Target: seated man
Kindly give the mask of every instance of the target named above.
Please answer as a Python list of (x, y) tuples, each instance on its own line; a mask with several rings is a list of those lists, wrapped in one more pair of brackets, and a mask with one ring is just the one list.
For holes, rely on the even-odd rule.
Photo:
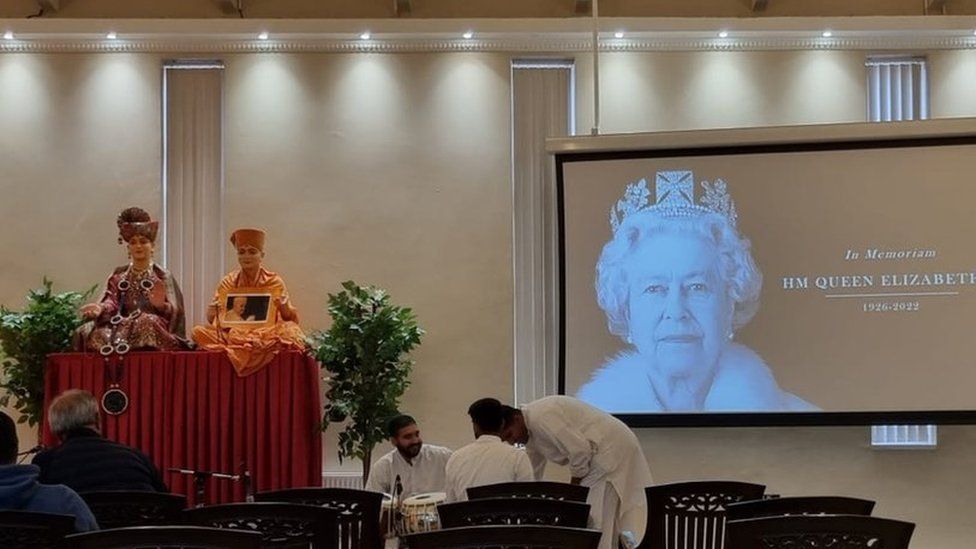
[(455, 451), (448, 461), (446, 467), (447, 502), (451, 502), (468, 500), (466, 491), (469, 487), (509, 482), (535, 481), (532, 465), (526, 453), (502, 441), (500, 436), (504, 421), (503, 405), (497, 400), (492, 398), (483, 398), (473, 403), (467, 411), (472, 421), (475, 441)]
[(149, 491), (168, 492), (159, 472), (148, 457), (137, 450), (102, 437), (98, 430), (99, 421), (98, 402), (90, 392), (73, 389), (64, 392), (53, 400), (47, 412), (51, 432), (61, 440), (61, 446), (39, 453), (32, 462), (41, 469), (40, 481), (46, 484), (64, 484), (79, 492), (114, 490)]
[(366, 485), (366, 490), (393, 494), (397, 477), (401, 480), (403, 490), (401, 497), (405, 498), (418, 494), (445, 491), (445, 466), (452, 453), (450, 449), (423, 443), (415, 420), (407, 415), (397, 415), (388, 422), (387, 429), (391, 443), (395, 448), (374, 463)]
[(96, 521), (89, 508), (77, 493), (70, 488), (62, 485), (49, 486), (38, 483), (39, 469), (34, 465), (15, 465), (18, 449), (18, 441), (15, 424), (7, 414), (0, 412), (0, 510), (8, 510), (59, 514), (75, 516), (75, 531), (84, 532), (98, 529)]

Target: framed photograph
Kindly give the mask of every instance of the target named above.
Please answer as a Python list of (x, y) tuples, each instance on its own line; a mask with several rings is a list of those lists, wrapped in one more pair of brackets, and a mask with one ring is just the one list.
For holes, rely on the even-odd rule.
[(229, 327), (253, 328), (272, 325), (276, 322), (276, 310), (273, 302), (278, 296), (273, 293), (261, 288), (238, 288), (219, 295), (220, 308), (219, 317), (221, 325)]

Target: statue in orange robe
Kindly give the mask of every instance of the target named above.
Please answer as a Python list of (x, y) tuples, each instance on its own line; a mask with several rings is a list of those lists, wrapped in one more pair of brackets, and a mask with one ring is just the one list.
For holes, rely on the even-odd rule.
[[(199, 347), (209, 350), (224, 350), (240, 377), (247, 376), (263, 368), (282, 350), (305, 350), (305, 336), (298, 323), (298, 312), (289, 302), (287, 290), (281, 276), (263, 267), (265, 232), (259, 229), (237, 229), (231, 236), (230, 240), (237, 250), (240, 269), (230, 273), (221, 280), (215, 293), (214, 300), (208, 307), (207, 314), (209, 325), (193, 327), (192, 336)], [(224, 321), (239, 317), (240, 311), (226, 311), (226, 304), (220, 303), (221, 297), (240, 289), (273, 295), (269, 314), (274, 316), (273, 322), (251, 326), (235, 324), (231, 326), (222, 324), (222, 316)], [(239, 298), (234, 300), (234, 308), (238, 305)]]

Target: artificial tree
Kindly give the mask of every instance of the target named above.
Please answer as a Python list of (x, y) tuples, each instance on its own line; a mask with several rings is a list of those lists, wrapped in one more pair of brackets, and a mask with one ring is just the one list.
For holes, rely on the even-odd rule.
[(6, 406), (13, 396), (14, 407), (20, 414), (19, 422), (37, 426), (41, 419), (44, 397), (44, 368), (48, 354), (70, 350), (72, 334), (82, 321), (78, 313), (79, 305), (94, 292), (95, 286), (86, 292), (54, 293), (51, 281), (44, 277), (42, 288), (29, 290), (27, 297), (27, 306), (22, 312), (12, 311), (0, 305), (0, 348), (4, 357), (0, 360), (0, 386), (5, 392), (0, 398), (0, 405)]
[(326, 400), (322, 425), (323, 431), (332, 423), (348, 422), (338, 438), (339, 459), (354, 457), (362, 460), (364, 484), (368, 480), (373, 447), (387, 438), (385, 426), (387, 420), (398, 412), (400, 399), (409, 385), (409, 376), (414, 363), (406, 355), (418, 345), (424, 332), (419, 326), (411, 309), (393, 305), (386, 291), (372, 286), (363, 286), (351, 281), (342, 283), (342, 292), (328, 295), (328, 311), (334, 321), (328, 331), (315, 333), (310, 339), (311, 346), (323, 369), (328, 370)]

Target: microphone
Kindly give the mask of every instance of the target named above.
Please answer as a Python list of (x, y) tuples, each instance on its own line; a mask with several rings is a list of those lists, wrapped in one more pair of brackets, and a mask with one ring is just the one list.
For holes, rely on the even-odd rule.
[(19, 459), (17, 464), (22, 464), (31, 454), (35, 454), (47, 449), (46, 445), (39, 444), (34, 447), (26, 451), (18, 453), (17, 456)]
[(44, 444), (39, 444), (34, 447), (26, 451), (18, 453), (17, 456), (24, 456), (41, 452), (47, 448)]

